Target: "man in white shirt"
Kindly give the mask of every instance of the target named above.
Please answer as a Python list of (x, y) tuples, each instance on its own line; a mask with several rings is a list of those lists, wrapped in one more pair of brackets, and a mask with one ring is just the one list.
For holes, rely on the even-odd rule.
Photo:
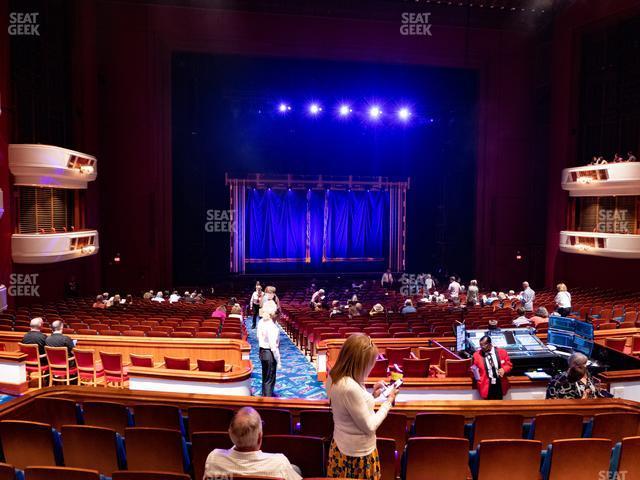
[(252, 329), (256, 329), (257, 319), (261, 306), (262, 306), (263, 296), (262, 287), (257, 283), (255, 290), (252, 295), (250, 301), (252, 308), (253, 317), (252, 324)]
[(533, 305), (535, 298), (535, 291), (530, 287), (528, 282), (524, 281), (522, 285), (523, 290), (520, 296), (524, 308), (526, 312), (533, 312)]
[(459, 295), (461, 287), (459, 283), (456, 280), (454, 276), (450, 277), (450, 283), (448, 289), (450, 299), (455, 302), (459, 299)]
[(181, 298), (177, 291), (172, 291), (174, 292), (170, 295), (169, 300), (170, 303), (177, 303), (180, 299)]
[(324, 303), (325, 299), (325, 291), (324, 289), (320, 289), (317, 291), (312, 295), (310, 304), (311, 308), (315, 310), (316, 309), (318, 305), (322, 305)]
[(248, 476), (273, 477), (282, 478), (286, 480), (302, 480), (299, 470), (291, 464), (285, 455), (265, 453), (261, 451), (262, 439), (262, 419), (256, 410), (250, 407), (243, 407), (235, 415), (229, 427), (229, 435), (234, 445), (231, 449), (214, 449), (209, 455), (206, 461), (205, 468), (204, 480), (215, 478), (232, 478), (237, 475)]
[(424, 282), (424, 286), (426, 293), (431, 293), (431, 292), (435, 287), (435, 283), (431, 275), (432, 274), (426, 274), (426, 276)]
[(381, 286), (387, 291), (392, 288), (394, 280), (391, 271), (391, 269), (387, 269), (385, 273), (382, 275), (381, 282)]
[(163, 293), (160, 291), (158, 291), (155, 297), (154, 296), (151, 300), (155, 302), (164, 302), (165, 300), (163, 297)]
[(272, 397), (276, 381), (276, 373), (277, 369), (280, 364), (279, 339), (280, 332), (272, 317), (275, 312), (263, 316), (258, 323), (257, 328), (257, 336), (259, 344), (259, 356), (261, 361), (262, 371), (262, 397)]
[(526, 327), (531, 326), (531, 322), (525, 315), (525, 311), (523, 307), (518, 307), (517, 310), (518, 317), (512, 321), (512, 324), (516, 327), (520, 328), (521, 327)]

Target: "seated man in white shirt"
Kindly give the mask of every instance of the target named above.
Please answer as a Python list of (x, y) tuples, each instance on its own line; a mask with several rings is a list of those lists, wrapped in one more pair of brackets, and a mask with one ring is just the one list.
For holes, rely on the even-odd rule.
[(236, 413), (229, 427), (229, 435), (234, 445), (230, 450), (214, 449), (208, 456), (205, 466), (205, 472), (203, 480), (219, 478), (231, 478), (235, 475), (272, 477), (282, 478), (286, 480), (302, 480), (299, 469), (291, 464), (285, 455), (279, 453), (275, 454), (261, 452), (262, 438), (262, 423), (261, 418), (257, 411), (250, 407), (243, 407)]
[(516, 327), (526, 327), (531, 326), (531, 322), (525, 315), (525, 309), (522, 307), (518, 307), (516, 311), (518, 315), (518, 317), (512, 321), (512, 324)]

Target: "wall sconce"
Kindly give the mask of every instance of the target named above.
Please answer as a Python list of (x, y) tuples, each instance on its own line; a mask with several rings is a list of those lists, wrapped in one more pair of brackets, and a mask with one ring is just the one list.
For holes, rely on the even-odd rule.
[(91, 254), (95, 252), (95, 246), (93, 245), (87, 245), (82, 247), (81, 252), (84, 254)]
[(94, 173), (95, 170), (93, 166), (89, 165), (84, 165), (80, 167), (80, 173), (85, 174), (90, 174)]

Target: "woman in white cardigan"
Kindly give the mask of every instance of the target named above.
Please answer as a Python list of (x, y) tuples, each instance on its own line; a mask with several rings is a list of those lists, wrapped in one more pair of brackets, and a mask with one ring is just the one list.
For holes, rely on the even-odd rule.
[(327, 390), (332, 410), (334, 423), (334, 432), (329, 454), (327, 476), (331, 478), (340, 478), (380, 480), (381, 470), (379, 457), (376, 446), (376, 431), (386, 417), (395, 400), (397, 391), (393, 389), (376, 413), (374, 410), (375, 398), (379, 397), (386, 386), (382, 380), (375, 385), (373, 395), (365, 389), (364, 383), (375, 363), (378, 353), (377, 347), (366, 334), (353, 334), (344, 342), (336, 362), (330, 372), (327, 382)]

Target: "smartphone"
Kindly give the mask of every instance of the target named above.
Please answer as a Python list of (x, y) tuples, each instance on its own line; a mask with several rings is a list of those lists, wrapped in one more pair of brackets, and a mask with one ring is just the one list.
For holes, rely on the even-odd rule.
[(389, 386), (383, 391), (381, 395), (385, 398), (389, 396), (391, 392), (394, 388), (397, 389), (401, 386), (403, 382), (403, 378), (399, 378), (401, 379), (396, 380), (393, 384)]

